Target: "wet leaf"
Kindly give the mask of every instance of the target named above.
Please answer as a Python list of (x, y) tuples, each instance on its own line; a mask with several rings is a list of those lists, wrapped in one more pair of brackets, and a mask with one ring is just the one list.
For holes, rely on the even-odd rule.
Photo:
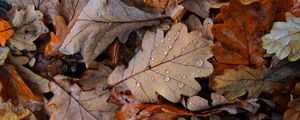
[(275, 22), (269, 34), (267, 34), (262, 38), (263, 42), (262, 46), (267, 50), (267, 53), (271, 54), (275, 53), (276, 57), (277, 57), (281, 60), (287, 57), (291, 61), (295, 61), (299, 59), (300, 59), (300, 54), (299, 56), (300, 50), (300, 40), (298, 39), (300, 35), (299, 33), (300, 31), (300, 26), (299, 24), (300, 18), (294, 16), (290, 13), (286, 13), (286, 21), (288, 22)]
[(217, 41), (214, 45), (212, 51), (218, 63), (226, 64), (231, 65), (254, 65), (257, 67), (264, 65), (267, 63), (262, 57), (265, 52), (261, 45), (261, 37), (268, 32), (274, 20), (276, 20), (280, 17), (281, 13), (287, 11), (290, 5), (291, 1), (271, 0), (266, 0), (263, 2), (255, 2), (251, 4), (247, 5), (243, 5), (237, 0), (231, 0), (229, 5), (221, 7), (221, 12), (217, 16), (216, 20), (220, 22), (225, 22), (220, 24), (215, 24), (212, 29), (212, 31)]
[[(103, 91), (103, 88), (108, 85), (106, 81), (108, 76), (107, 73), (111, 71), (110, 69), (102, 65), (101, 64), (98, 71), (92, 71), (86, 72), (84, 76), (79, 81), (81, 85), (82, 85), (84, 89), (80, 88), (78, 84), (74, 83), (74, 79), (70, 78), (66, 76), (59, 75), (54, 78), (56, 82), (50, 82), (50, 90), (54, 93), (54, 97), (46, 104), (47, 108), (51, 111), (51, 119), (55, 120), (68, 119), (86, 120), (87, 119), (91, 120), (95, 119), (96, 120), (101, 119), (108, 120), (114, 118), (114, 114), (117, 108), (116, 106), (110, 103), (106, 102), (109, 96), (109, 91)], [(95, 74), (99, 72), (101, 74)]]
[(160, 14), (156, 13), (146, 13), (136, 8), (127, 5), (119, 0), (108, 0), (106, 3), (101, 0), (91, 0), (87, 4), (83, 10), (80, 14), (74, 26), (69, 33), (60, 49), (61, 52), (68, 55), (81, 51), (81, 53), (87, 66), (101, 53), (112, 43), (115, 38), (119, 38), (122, 43), (126, 42), (130, 32), (136, 29), (140, 28), (144, 26), (148, 26), (159, 23), (158, 19), (164, 17)]
[(20, 50), (24, 50), (25, 49), (30, 51), (35, 50), (36, 50), (36, 45), (32, 42), (35, 41), (41, 34), (46, 33), (48, 32), (48, 28), (44, 25), (43, 20), (43, 14), (39, 11), (35, 10), (33, 5), (29, 5), (26, 9), (23, 9), (19, 11), (15, 11), (14, 18), (11, 19), (12, 25), (16, 28), (15, 33), (10, 39), (9, 41), (11, 44), (13, 46)]
[(1, 46), (5, 46), (6, 41), (14, 34), (14, 32), (10, 23), (0, 18), (0, 37), (1, 35), (0, 40), (0, 44)]
[(173, 26), (165, 36), (162, 30), (158, 28), (157, 32), (151, 32), (149, 31), (145, 33), (142, 45), (144, 49), (137, 54), (129, 63), (127, 70), (120, 66), (116, 68), (109, 78), (109, 84), (115, 86), (121, 83), (126, 84), (131, 91), (137, 98), (143, 102), (153, 102), (157, 101), (157, 97), (156, 92), (171, 102), (178, 102), (182, 95), (191, 96), (197, 93), (201, 88), (199, 84), (195, 81), (194, 77), (207, 77), (212, 73), (213, 69), (211, 64), (206, 60), (213, 56), (212, 55), (210, 49), (212, 42), (203, 37), (199, 31), (193, 31), (188, 33), (185, 25), (180, 23)]

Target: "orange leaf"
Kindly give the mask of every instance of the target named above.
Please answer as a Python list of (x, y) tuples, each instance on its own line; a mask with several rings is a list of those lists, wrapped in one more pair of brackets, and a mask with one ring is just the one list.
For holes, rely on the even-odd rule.
[(229, 5), (222, 6), (220, 12), (217, 16), (216, 21), (219, 22), (224, 22), (219, 24), (215, 24), (212, 29), (212, 31), (217, 40), (215, 44), (212, 49), (214, 55), (218, 63), (232, 65), (254, 65), (257, 67), (264, 65), (268, 62), (262, 58), (265, 52), (261, 45), (261, 38), (264, 34), (268, 33), (274, 21), (280, 19), (283, 13), (287, 11), (291, 6), (292, 0), (284, 0), (286, 1), (278, 0), (264, 0), (260, 2), (255, 2), (251, 4), (247, 5), (241, 4), (239, 0), (231, 0)]
[(5, 65), (1, 67), (0, 68), (0, 82), (1, 82), (3, 86), (1, 90), (0, 91), (0, 96), (5, 102), (11, 99), (13, 101), (11, 101), (14, 106), (21, 106), (25, 108), (29, 108), (32, 110), (34, 110), (38, 108), (37, 105), (39, 105), (43, 102), (41, 100), (38, 96), (35, 96), (32, 92), (27, 86), (17, 72), (14, 66), (10, 65)]
[(10, 28), (12, 28), (10, 23), (0, 18), (0, 42), (1, 46), (4, 46), (6, 42), (14, 33), (14, 31)]

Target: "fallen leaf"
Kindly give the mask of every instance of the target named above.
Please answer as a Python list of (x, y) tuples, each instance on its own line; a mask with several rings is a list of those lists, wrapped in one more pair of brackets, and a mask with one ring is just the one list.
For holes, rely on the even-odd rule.
[(244, 66), (240, 66), (236, 69), (238, 70), (230, 69), (225, 70), (224, 75), (215, 76), (211, 82), (211, 87), (219, 93), (225, 96), (227, 99), (232, 100), (236, 99), (238, 97), (245, 95), (247, 95), (247, 98), (255, 98), (263, 91), (262, 86), (264, 85), (264, 81), (263, 81), (265, 74), (265, 69), (262, 68), (258, 69), (253, 69)]
[(212, 8), (219, 8), (223, 5), (227, 5), (230, 3), (228, 1), (230, 0), (224, 0), (226, 1), (222, 0), (209, 0), (209, 3)]
[(0, 96), (0, 119), (3, 120), (18, 120), (25, 119), (25, 117), (30, 116), (28, 115), (32, 114), (30, 110), (26, 109), (23, 109), (16, 111), (13, 110), (14, 108), (11, 102), (10, 101), (4, 102)]
[(28, 5), (33, 5), (35, 10), (38, 10), (42, 12), (45, 18), (46, 22), (46, 23), (50, 23), (54, 21), (56, 17), (59, 13), (58, 13), (57, 9), (59, 5), (59, 0), (4, 0), (14, 7), (17, 7), (17, 9), (23, 9), (28, 8)]
[(194, 77), (207, 77), (212, 73), (213, 69), (211, 64), (206, 60), (213, 56), (212, 55), (210, 49), (212, 43), (213, 42), (201, 37), (201, 33), (199, 31), (195, 31), (188, 33), (186, 26), (180, 23), (173, 26), (165, 36), (165, 38), (162, 30), (158, 29), (156, 33), (149, 31), (145, 33), (142, 45), (143, 50), (137, 53), (137, 54), (129, 63), (129, 67), (125, 70), (120, 66), (116, 68), (109, 78), (109, 84), (115, 86), (121, 83), (126, 84), (133, 94), (142, 102), (153, 102), (157, 101), (157, 97), (156, 92), (171, 102), (178, 102), (182, 95), (191, 96), (199, 92), (201, 88), (199, 84), (195, 81)]
[(255, 2), (248, 5), (244, 5), (239, 2), (239, 0), (231, 0), (229, 5), (221, 7), (221, 12), (217, 16), (216, 20), (220, 22), (225, 22), (220, 24), (215, 24), (212, 29), (212, 31), (217, 40), (212, 49), (212, 51), (218, 63), (232, 65), (254, 65), (257, 67), (264, 65), (268, 62), (262, 58), (265, 52), (261, 45), (261, 37), (267, 33), (273, 22), (279, 18), (282, 12), (287, 11), (288, 6), (290, 6), (291, 1), (271, 0), (265, 0), (261, 2)]
[(194, 13), (203, 18), (207, 18), (209, 16), (209, 12), (210, 6), (208, 0), (185, 0), (184, 2), (183, 0), (182, 6), (189, 11), (193, 12)]
[[(66, 20), (67, 23), (70, 23), (72, 20), (73, 19), (80, 14), (80, 13), (84, 7), (90, 0), (61, 0), (59, 5), (58, 6), (58, 10), (61, 16), (63, 16)], [(104, 1), (106, 0), (102, 0)], [(56, 15), (55, 17), (57, 17)]]
[[(82, 82), (80, 83), (83, 87), (83, 89), (70, 78), (66, 76), (58, 75), (54, 78), (56, 83), (50, 81), (50, 90), (54, 93), (54, 97), (45, 105), (50, 110), (51, 114), (51, 119), (55, 120), (68, 119), (77, 119), (82, 120), (89, 119), (94, 120), (92, 119), (99, 120), (97, 119), (109, 120), (114, 118), (114, 114), (117, 108), (118, 107), (110, 103), (106, 102), (109, 96), (109, 91), (103, 91), (103, 87), (108, 85), (106, 81), (108, 76), (108, 74), (111, 70), (107, 67), (101, 65), (98, 71), (90, 71), (85, 73), (84, 77), (75, 81)], [(105, 74), (107, 76), (101, 76)], [(95, 74), (100, 73), (101, 74)]]
[(0, 18), (0, 37), (1, 35), (0, 40), (0, 44), (1, 46), (5, 46), (6, 41), (14, 34), (14, 32), (10, 23)]
[(16, 61), (16, 57), (10, 55), (9, 58), (9, 62), (15, 66), (15, 68), (19, 74), (20, 75), (31, 89), (34, 90), (33, 92), (39, 95), (43, 95), (43, 93), (45, 93), (50, 92), (49, 85), (48, 87), (49, 80), (46, 79), (36, 74), (29, 69), (25, 67)]
[(9, 53), (9, 48), (5, 47), (0, 47), (0, 66), (4, 64), (7, 57)]
[(39, 11), (35, 10), (33, 5), (29, 5), (26, 9), (23, 9), (19, 11), (15, 11), (14, 19), (13, 17), (11, 20), (11, 22), (14, 28), (16, 28), (15, 33), (10, 39), (9, 41), (11, 44), (13, 46), (20, 50), (24, 50), (25, 49), (30, 51), (35, 50), (36, 50), (36, 47), (34, 43), (32, 42), (35, 41), (41, 34), (49, 32), (48, 31), (48, 28), (44, 25), (43, 20), (43, 14)]
[(113, 42), (114, 39), (118, 37), (122, 43), (126, 42), (130, 32), (141, 27), (148, 26), (159, 23), (158, 19), (164, 17), (158, 13), (146, 13), (136, 8), (127, 5), (119, 0), (108, 0), (105, 5), (102, 0), (90, 0), (84, 8), (80, 14), (74, 26), (69, 33), (66, 38), (60, 49), (61, 52), (68, 55), (81, 51), (81, 53), (87, 66), (101, 53), (107, 48), (109, 44)]
[(203, 26), (200, 20), (197, 16), (193, 15), (190, 15), (186, 21), (184, 21), (184, 22), (187, 27), (189, 31), (197, 30), (201, 31), (203, 37), (205, 37), (212, 40), (214, 39), (214, 37), (211, 31), (211, 29), (213, 25), (213, 20), (210, 18), (206, 18), (203, 23)]
[(296, 98), (298, 99), (295, 99), (291, 101), (288, 103), (288, 107), (289, 107), (284, 113), (283, 119), (286, 120), (299, 120), (300, 112), (300, 105), (299, 101), (300, 103), (300, 98)]
[(299, 36), (300, 36), (299, 31), (300, 33), (300, 25), (298, 25), (300, 20), (300, 18), (294, 16), (290, 13), (286, 13), (286, 22), (275, 22), (269, 34), (266, 34), (266, 35), (262, 37), (263, 42), (262, 46), (266, 49), (268, 54), (272, 54), (275, 53), (276, 57), (277, 57), (281, 60), (287, 57), (291, 61), (295, 61), (299, 59), (300, 59), (300, 49), (299, 44), (300, 46), (300, 40), (298, 40)]
[(1, 80), (2, 88), (0, 92), (0, 96), (1, 96), (4, 102), (6, 102), (9, 100), (11, 100), (12, 105), (16, 107), (15, 109), (17, 110), (25, 108), (27, 108), (33, 111), (39, 109), (42, 102), (40, 98), (32, 93), (32, 92), (27, 86), (21, 78), (17, 72), (14, 66), (6, 64), (5, 65), (0, 67), (0, 75), (1, 73), (0, 80)]

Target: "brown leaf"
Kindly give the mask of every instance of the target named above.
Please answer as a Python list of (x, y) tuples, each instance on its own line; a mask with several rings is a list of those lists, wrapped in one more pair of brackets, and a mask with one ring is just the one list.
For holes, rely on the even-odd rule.
[(42, 103), (41, 99), (37, 96), (32, 93), (32, 92), (27, 86), (21, 78), (17, 72), (14, 66), (6, 64), (6, 65), (0, 67), (0, 74), (1, 74), (0, 78), (2, 85), (1, 91), (0, 93), (0, 97), (2, 97), (3, 101), (6, 102), (9, 100), (11, 100), (12, 105), (16, 107), (25, 108), (27, 108), (33, 110), (40, 109), (39, 105), (43, 104)]
[(72, 19), (76, 18), (74, 17), (77, 16), (78, 16), (84, 7), (90, 0), (61, 0), (59, 6), (58, 4), (58, 8), (57, 8), (61, 16), (63, 16), (66, 20), (67, 23), (71, 23)]
[(185, 0), (182, 4), (184, 8), (188, 10), (189, 11), (193, 12), (199, 16), (203, 18), (207, 18), (209, 16), (209, 12), (210, 6), (208, 0)]
[(148, 26), (159, 23), (158, 19), (164, 17), (160, 14), (156, 13), (146, 13), (136, 8), (127, 5), (119, 0), (109, 0), (105, 3), (103, 3), (103, 0), (91, 0), (87, 4), (83, 10), (80, 14), (74, 26), (69, 33), (60, 49), (61, 52), (68, 55), (81, 51), (81, 53), (87, 66), (101, 53), (107, 48), (109, 44), (113, 42), (114, 39), (118, 37), (122, 43), (126, 42), (130, 32), (136, 29), (140, 28), (144, 26)]
[(203, 23), (203, 26), (200, 20), (197, 16), (193, 15), (190, 15), (186, 21), (184, 21), (184, 22), (190, 32), (191, 31), (196, 30), (201, 31), (203, 37), (209, 38), (209, 39), (213, 40), (214, 38), (213, 33), (212, 35), (211, 29), (213, 25), (213, 20), (210, 18), (206, 18)]
[(59, 14), (57, 10), (59, 4), (59, 0), (4, 0), (14, 7), (17, 7), (17, 9), (23, 9), (28, 7), (28, 5), (32, 5), (35, 7), (33, 8), (42, 12), (45, 18), (46, 22), (46, 23), (50, 23), (54, 21), (55, 21), (56, 16)]
[(165, 36), (161, 29), (157, 29), (157, 33), (149, 31), (145, 33), (142, 45), (144, 50), (138, 52), (134, 58), (129, 63), (129, 67), (125, 70), (120, 66), (116, 68), (109, 78), (109, 84), (115, 86), (121, 83), (126, 84), (133, 94), (142, 102), (153, 102), (157, 101), (157, 93), (161, 95), (171, 102), (178, 102), (182, 95), (191, 96), (200, 91), (201, 87), (194, 78), (197, 77), (207, 77), (212, 73), (213, 69), (211, 64), (206, 60), (213, 56), (211, 55), (210, 49), (212, 42), (202, 37), (200, 31), (195, 31), (188, 33), (186, 26), (180, 23), (174, 25)]
[(281, 13), (287, 11), (290, 5), (291, 1), (273, 0), (265, 0), (262, 2), (255, 2), (251, 4), (247, 5), (243, 5), (237, 0), (231, 0), (229, 5), (221, 7), (221, 12), (217, 16), (216, 20), (225, 23), (219, 24), (215, 24), (212, 29), (212, 31), (217, 40), (212, 50), (217, 62), (224, 64), (233, 65), (252, 65), (261, 66), (267, 63), (262, 57), (265, 52), (261, 45), (261, 37), (268, 32), (272, 25), (273, 21), (277, 20), (279, 17), (283, 17)]
[[(99, 119), (108, 120), (114, 118), (114, 114), (117, 108), (117, 107), (110, 103), (105, 102), (109, 96), (109, 91), (103, 91), (103, 87), (108, 85), (106, 81), (108, 76), (108, 73), (112, 70), (102, 65), (100, 66), (98, 71), (89, 71), (85, 73), (85, 77), (83, 77), (78, 81), (80, 82), (84, 89), (80, 88), (78, 84), (74, 83), (74, 79), (64, 76), (60, 75), (54, 77), (56, 83), (50, 81), (50, 90), (54, 93), (54, 97), (45, 105), (51, 112), (51, 119), (55, 120), (68, 119), (74, 119), (78, 120), (93, 119), (97, 120)], [(105, 74), (107, 76), (101, 76)]]
[(283, 119), (286, 120), (299, 120), (300, 113), (299, 109), (300, 111), (300, 106), (299, 101), (300, 103), (300, 98), (296, 98), (298, 99), (295, 99), (288, 103), (289, 110), (288, 108), (284, 113)]
[(10, 19), (11, 22), (14, 28), (15, 27), (16, 28), (15, 33), (10, 39), (9, 41), (11, 44), (13, 46), (20, 50), (24, 50), (25, 49), (30, 51), (35, 50), (36, 50), (36, 47), (34, 43), (33, 43), (41, 34), (46, 33), (48, 32), (48, 28), (44, 25), (43, 20), (43, 14), (39, 11), (35, 10), (34, 6), (33, 5), (29, 5), (26, 9), (23, 9), (19, 11), (14, 11), (14, 17)]

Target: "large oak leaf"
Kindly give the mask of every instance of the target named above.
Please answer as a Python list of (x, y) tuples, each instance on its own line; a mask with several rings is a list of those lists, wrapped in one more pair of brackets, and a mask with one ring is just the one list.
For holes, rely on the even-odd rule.
[(198, 31), (187, 32), (187, 27), (180, 23), (173, 26), (165, 36), (162, 30), (158, 28), (157, 32), (146, 32), (142, 44), (143, 50), (137, 53), (135, 57), (129, 62), (129, 66), (125, 71), (123, 67), (117, 67), (109, 78), (109, 83), (114, 86), (121, 83), (125, 83), (134, 95), (140, 100), (144, 102), (153, 102), (157, 101), (157, 97), (156, 92), (172, 102), (178, 102), (182, 95), (192, 96), (202, 89), (199, 84), (195, 81), (194, 77), (207, 77), (212, 73), (213, 69), (211, 64), (206, 60), (213, 56), (210, 50), (212, 43), (212, 41), (203, 38), (201, 33)]
[(144, 26), (149, 26), (158, 23), (157, 19), (161, 18), (163, 16), (158, 13), (149, 14), (134, 7), (129, 6), (119, 0), (90, 0), (80, 14), (74, 26), (69, 33), (66, 38), (64, 42), (60, 48), (60, 51), (68, 55), (81, 51), (81, 53), (87, 66), (101, 53), (106, 49), (109, 44), (113, 42), (114, 39), (118, 37), (122, 43), (126, 42), (129, 35), (133, 30), (140, 28)]
[(213, 25), (212, 31), (215, 36), (217, 40), (212, 50), (215, 57), (218, 63), (233, 65), (252, 65), (261, 66), (267, 63), (262, 57), (264, 54), (264, 50), (261, 46), (261, 37), (268, 32), (274, 21), (281, 17), (282, 13), (283, 12), (287, 11), (290, 5), (291, 1), (273, 0), (266, 0), (259, 2), (255, 2), (248, 5), (244, 5), (239, 2), (239, 0), (231, 0), (229, 6), (222, 6), (220, 14), (217, 15), (217, 21), (222, 23)]

